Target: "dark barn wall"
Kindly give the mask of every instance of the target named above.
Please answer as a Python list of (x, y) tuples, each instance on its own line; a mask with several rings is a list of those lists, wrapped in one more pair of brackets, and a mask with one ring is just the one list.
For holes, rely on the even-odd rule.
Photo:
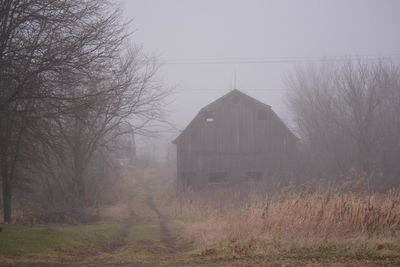
[[(232, 183), (248, 180), (250, 176), (258, 176), (254, 172), (262, 171), (265, 179), (285, 169), (287, 169), (296, 153), (296, 138), (268, 106), (236, 90), (226, 95), (202, 109), (180, 136), (176, 139), (177, 149), (177, 161), (178, 177), (182, 182), (196, 186), (200, 186), (209, 183), (210, 173), (216, 173), (227, 172), (226, 181)], [(207, 122), (207, 117), (212, 117), (213, 121)]]

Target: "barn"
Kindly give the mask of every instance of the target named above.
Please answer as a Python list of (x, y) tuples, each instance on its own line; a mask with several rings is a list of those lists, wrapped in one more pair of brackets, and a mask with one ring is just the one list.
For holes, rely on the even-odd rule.
[(204, 107), (173, 142), (177, 148), (177, 170), (178, 182), (183, 185), (196, 188), (210, 185), (267, 182), (290, 173), (293, 169), (296, 160), (297, 150), (296, 146), (297, 138), (269, 106), (255, 99), (240, 91), (235, 89)]

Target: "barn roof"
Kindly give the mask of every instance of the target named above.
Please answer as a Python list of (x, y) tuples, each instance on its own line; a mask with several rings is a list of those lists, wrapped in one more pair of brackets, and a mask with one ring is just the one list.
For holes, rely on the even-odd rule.
[(212, 106), (221, 102), (225, 99), (230, 97), (232, 95), (237, 95), (237, 96), (245, 98), (253, 102), (257, 105), (261, 105), (265, 107), (266, 108), (270, 108), (272, 107), (242, 92), (237, 89), (235, 89), (231, 90), (231, 91), (219, 98), (202, 108), (200, 111), (205, 110)]
[[(237, 95), (239, 97), (244, 98), (252, 102), (256, 105), (262, 106), (262, 107), (267, 109), (271, 109), (271, 106), (264, 103), (236, 89), (231, 90), (231, 91), (219, 98), (207, 105), (202, 108), (198, 113), (186, 127), (172, 142), (175, 145), (179, 138), (184, 135), (188, 128), (193, 124), (196, 119), (204, 110), (208, 110), (209, 108), (218, 104), (227, 98), (228, 98), (233, 95)], [(296, 139), (298, 139), (284, 123), (279, 119), (284, 126)]]

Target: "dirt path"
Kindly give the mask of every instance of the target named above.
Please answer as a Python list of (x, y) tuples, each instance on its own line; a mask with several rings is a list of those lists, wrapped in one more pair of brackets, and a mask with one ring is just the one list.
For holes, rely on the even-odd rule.
[(123, 231), (120, 235), (115, 238), (105, 247), (104, 252), (111, 253), (112, 253), (121, 249), (128, 245), (127, 237), (128, 237), (129, 232), (134, 226), (135, 222), (135, 218), (133, 210), (131, 206), (129, 206), (130, 214), (130, 215), (123, 223)]
[(160, 239), (163, 244), (168, 248), (171, 253), (177, 253), (182, 252), (189, 249), (190, 248), (188, 244), (185, 245), (179, 237), (173, 235), (171, 231), (168, 226), (168, 222), (167, 220), (159, 210), (157, 206), (155, 204), (152, 197), (150, 195), (147, 201), (149, 208), (157, 214), (158, 218), (158, 220), (161, 232)]

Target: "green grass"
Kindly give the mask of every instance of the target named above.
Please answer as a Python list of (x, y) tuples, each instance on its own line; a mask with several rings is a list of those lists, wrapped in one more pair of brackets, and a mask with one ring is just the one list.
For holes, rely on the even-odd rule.
[(2, 225), (3, 230), (0, 234), (0, 255), (22, 255), (26, 256), (43, 253), (56, 250), (89, 250), (99, 248), (105, 244), (109, 240), (123, 232), (123, 228), (119, 225), (106, 223), (91, 224), (74, 226), (35, 227), (30, 227), (15, 225)]
[(128, 234), (128, 241), (133, 242), (146, 239), (151, 240), (159, 240), (160, 236), (160, 229), (158, 225), (139, 225), (130, 229), (129, 233)]

